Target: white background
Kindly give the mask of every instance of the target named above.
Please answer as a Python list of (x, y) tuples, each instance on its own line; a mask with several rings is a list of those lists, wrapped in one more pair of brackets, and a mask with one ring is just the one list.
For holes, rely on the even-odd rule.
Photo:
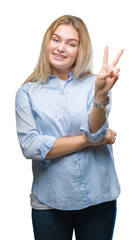
[(0, 90), (0, 120), (1, 132), (0, 130), (1, 147), (0, 170), (0, 210), (1, 225), (0, 238), (4, 240), (12, 239), (17, 240), (34, 240), (33, 235), (31, 219), (31, 210), (29, 200), (29, 196), (32, 182), (31, 161), (24, 158), (21, 153), (16, 134), (14, 104), (16, 91), (33, 70), (37, 62), (43, 37), (46, 30), (53, 20), (58, 17), (65, 14), (71, 14), (82, 18), (87, 25), (92, 41), (94, 52), (94, 72), (98, 73), (102, 63), (104, 45), (109, 45), (110, 50), (109, 55), (110, 63), (121, 47), (126, 50), (118, 65), (121, 69), (120, 78), (114, 87), (113, 92), (113, 104), (110, 116), (110, 127), (118, 133), (114, 149), (116, 168), (120, 183), (122, 192), (118, 200), (118, 211), (114, 235), (114, 240), (133, 239), (139, 239), (139, 199), (138, 195), (139, 189), (139, 176), (138, 137), (139, 133), (138, 126), (139, 120), (138, 107), (139, 103), (138, 98), (139, 93), (138, 88), (139, 84), (138, 67), (139, 39), (138, 28), (139, 18), (137, 1), (119, 0), (115, 1), (111, 0), (100, 1), (102, 0), (91, 1), (59, 0), (46, 1), (26, 0), (22, 1), (18, 0), (4, 0), (0, 7), (0, 69)]

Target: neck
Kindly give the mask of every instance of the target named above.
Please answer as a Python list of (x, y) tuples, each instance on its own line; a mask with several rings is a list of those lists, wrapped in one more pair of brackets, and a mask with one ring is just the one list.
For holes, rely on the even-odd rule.
[(54, 76), (58, 76), (59, 78), (60, 79), (65, 81), (68, 80), (69, 77), (68, 74), (71, 70), (71, 69), (65, 71), (52, 69), (52, 75)]

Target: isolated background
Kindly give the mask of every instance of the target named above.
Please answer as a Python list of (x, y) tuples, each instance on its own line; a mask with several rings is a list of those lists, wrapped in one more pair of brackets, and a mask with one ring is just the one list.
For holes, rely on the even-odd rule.
[(16, 91), (33, 70), (37, 62), (43, 37), (46, 30), (53, 20), (58, 17), (65, 14), (71, 14), (82, 18), (87, 25), (92, 41), (94, 52), (94, 73), (98, 73), (102, 63), (104, 46), (109, 45), (110, 52), (109, 57), (110, 63), (121, 47), (125, 49), (124, 54), (118, 65), (121, 69), (120, 77), (113, 90), (113, 104), (110, 116), (110, 127), (118, 133), (116, 142), (114, 146), (115, 162), (117, 172), (121, 186), (122, 193), (118, 200), (118, 211), (114, 236), (114, 240), (133, 239), (139, 239), (139, 223), (138, 219), (139, 213), (139, 167), (138, 144), (139, 128), (138, 99), (139, 93), (138, 88), (139, 76), (138, 71), (139, 39), (138, 28), (139, 18), (137, 1), (113, 0), (80, 1), (70, 0), (51, 0), (53, 1), (35, 0), (11, 0), (4, 0), (0, 7), (0, 78), (0, 123), (1, 129), (0, 133), (1, 145), (0, 172), (0, 210), (1, 225), (0, 238), (4, 240), (10, 239), (19, 240), (34, 240), (33, 235), (31, 219), (31, 210), (29, 200), (29, 196), (32, 182), (31, 161), (24, 158), (20, 150), (16, 134), (15, 117), (15, 111), (14, 104)]

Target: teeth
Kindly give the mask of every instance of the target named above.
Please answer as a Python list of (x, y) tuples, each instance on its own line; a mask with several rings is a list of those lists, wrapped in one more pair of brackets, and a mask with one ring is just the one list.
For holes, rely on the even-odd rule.
[(57, 55), (59, 54), (53, 54), (56, 56), (61, 58), (65, 58), (65, 56)]

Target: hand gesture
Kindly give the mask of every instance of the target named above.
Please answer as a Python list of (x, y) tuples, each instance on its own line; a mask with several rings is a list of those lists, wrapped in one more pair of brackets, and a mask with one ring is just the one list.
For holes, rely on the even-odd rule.
[(120, 69), (118, 68), (116, 68), (116, 66), (124, 51), (122, 48), (114, 59), (112, 63), (113, 64), (108, 64), (108, 46), (106, 46), (104, 50), (103, 64), (101, 69), (97, 77), (95, 85), (95, 100), (101, 102), (102, 99), (102, 102), (105, 102), (107, 98), (107, 96), (111, 88), (113, 87), (119, 76)]

